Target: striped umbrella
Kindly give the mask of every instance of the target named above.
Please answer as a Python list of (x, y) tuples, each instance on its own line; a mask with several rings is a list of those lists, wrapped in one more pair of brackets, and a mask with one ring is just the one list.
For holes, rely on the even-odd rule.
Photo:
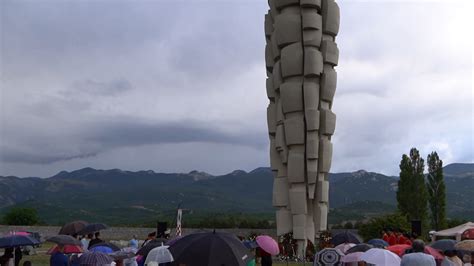
[(79, 258), (79, 264), (81, 265), (96, 266), (101, 266), (105, 265), (110, 264), (114, 261), (113, 260), (112, 258), (106, 254), (98, 252), (86, 252), (80, 257)]

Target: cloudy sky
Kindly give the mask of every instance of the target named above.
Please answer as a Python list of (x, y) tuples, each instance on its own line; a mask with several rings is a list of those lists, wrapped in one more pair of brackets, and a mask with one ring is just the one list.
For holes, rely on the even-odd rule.
[[(1, 71), (0, 110), (0, 175), (34, 176), (47, 177), (60, 171), (91, 167), (104, 169), (153, 170), (160, 172), (186, 172), (196, 169), (215, 174), (227, 173), (235, 169), (249, 170), (269, 164), (266, 113), (263, 18), (267, 9), (266, 0), (151, 1), (71, 0), (44, 1), (2, 0), (0, 4)], [(338, 71), (338, 85), (334, 105), (337, 121), (332, 172), (363, 169), (396, 175), (401, 155), (415, 145), (424, 156), (436, 149), (445, 163), (474, 161), (474, 127), (472, 1), (358, 1), (340, 0), (341, 14), (341, 30), (337, 40), (340, 51)]]

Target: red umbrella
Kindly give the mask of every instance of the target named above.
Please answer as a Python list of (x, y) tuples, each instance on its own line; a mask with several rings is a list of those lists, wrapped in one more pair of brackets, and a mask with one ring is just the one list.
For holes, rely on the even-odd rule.
[(396, 245), (392, 245), (387, 247), (386, 249), (396, 254), (401, 257), (405, 254), (405, 251), (411, 247), (410, 245), (402, 244), (398, 244)]
[[(81, 247), (77, 245), (66, 245), (65, 244), (63, 253), (65, 254), (82, 253), (84, 252), (82, 248), (83, 247)], [(59, 251), (59, 246), (57, 245), (52, 246), (47, 252), (48, 256), (49, 255), (53, 254)]]
[(472, 229), (467, 229), (467, 230), (463, 232), (462, 237), (463, 240), (466, 239), (474, 240), (474, 228), (470, 228)]
[(435, 259), (436, 260), (442, 260), (444, 259), (444, 255), (443, 255), (437, 250), (429, 246), (425, 246), (425, 248), (424, 250), (426, 254), (432, 255)]

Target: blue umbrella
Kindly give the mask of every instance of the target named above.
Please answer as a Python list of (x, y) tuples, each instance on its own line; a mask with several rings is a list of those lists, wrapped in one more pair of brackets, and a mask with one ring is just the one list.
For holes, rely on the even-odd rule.
[(246, 240), (245, 240), (241, 243), (245, 244), (243, 245), (249, 249), (254, 249), (258, 247), (259, 247), (259, 246), (256, 241)]
[(372, 245), (375, 247), (379, 248), (383, 248), (389, 246), (389, 244), (385, 241), (382, 239), (372, 239), (368, 241), (367, 244)]
[(454, 250), (456, 250), (455, 245), (456, 245), (456, 241), (451, 239), (444, 239), (436, 241), (430, 245), (432, 248), (443, 251)]
[(29, 236), (21, 235), (11, 235), (4, 237), (0, 238), (0, 248), (16, 247), (25, 246), (31, 246), (36, 245), (41, 243), (36, 239)]
[(105, 246), (98, 246), (94, 247), (88, 250), (91, 252), (99, 252), (107, 254), (113, 253), (114, 252), (112, 248)]

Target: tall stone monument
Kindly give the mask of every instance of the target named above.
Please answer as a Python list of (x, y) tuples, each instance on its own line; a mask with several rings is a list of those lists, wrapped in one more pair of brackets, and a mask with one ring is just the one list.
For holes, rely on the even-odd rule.
[(301, 256), (307, 240), (314, 242), (320, 232), (327, 229), (328, 197), (329, 186), (328, 179), (333, 149), (331, 138), (335, 130), (336, 116), (331, 110), (336, 87), (337, 75), (334, 68), (338, 63), (339, 50), (334, 40), (339, 30), (339, 8), (334, 0), (269, 0), (270, 9), (265, 17), (265, 26), (266, 46), (265, 53), (267, 74), (266, 91), (270, 102), (267, 109), (268, 128), (270, 140), (270, 154), (271, 168), (274, 174), (273, 195), (273, 204), (276, 208), (277, 234), (281, 235), (292, 232), (293, 238), (298, 240), (299, 254)]

